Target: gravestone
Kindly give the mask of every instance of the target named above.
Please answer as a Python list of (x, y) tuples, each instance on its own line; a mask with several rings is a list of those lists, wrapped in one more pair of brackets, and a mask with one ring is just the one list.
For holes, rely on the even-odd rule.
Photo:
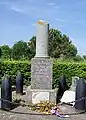
[[(75, 108), (79, 110), (85, 110), (86, 109), (86, 100), (85, 99), (81, 99), (81, 98), (86, 97), (86, 83), (85, 83), (85, 80), (82, 78), (79, 79), (77, 83), (77, 86), (76, 86), (76, 94), (75, 94), (75, 100), (77, 101), (77, 100), (80, 100), (81, 101), (75, 102)], [(80, 99), (81, 99), (81, 100)]]
[(59, 78), (58, 87), (58, 89), (56, 99), (56, 103), (57, 105), (60, 101), (60, 100), (64, 93), (67, 89), (66, 76), (62, 73)]
[(16, 77), (16, 92), (17, 94), (21, 94), (22, 96), (23, 92), (23, 78), (21, 72), (18, 72), (17, 76)]
[(76, 77), (72, 77), (72, 84), (70, 88), (71, 91), (76, 91), (77, 80), (79, 80), (79, 77), (75, 76)]
[(48, 56), (48, 38), (49, 28), (49, 24), (46, 22), (41, 20), (37, 22), (36, 39), (36, 54), (33, 59), (32, 57), (31, 64), (31, 89), (27, 90), (28, 98), (28, 102), (33, 103), (33, 104), (37, 102), (37, 103), (43, 100), (44, 101), (49, 100), (47, 101), (56, 102), (56, 94), (55, 90), (52, 90), (52, 68), (53, 63), (52, 59)]
[[(79, 79), (79, 77), (75, 76), (73, 77), (72, 78), (72, 84), (69, 90), (66, 90), (63, 95), (61, 99), (62, 104), (63, 102), (66, 103), (70, 102), (75, 101), (75, 96), (76, 90), (77, 82)], [(74, 106), (76, 104), (74, 103), (69, 103)]]
[[(10, 102), (12, 102), (12, 86), (11, 86), (11, 79), (8, 76), (4, 76), (2, 81), (2, 85), (1, 85), (1, 98), (2, 100), (1, 100), (1, 107), (2, 109), (11, 109), (12, 108), (12, 104)], [(4, 101), (4, 100), (7, 100), (7, 101)], [(10, 101), (8, 102), (8, 101)]]

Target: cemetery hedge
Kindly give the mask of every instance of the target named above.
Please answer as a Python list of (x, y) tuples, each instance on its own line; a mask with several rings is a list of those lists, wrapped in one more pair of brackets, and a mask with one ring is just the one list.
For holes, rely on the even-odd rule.
[[(53, 66), (53, 88), (54, 88), (58, 86), (58, 82), (60, 74), (63, 73), (66, 75), (67, 79), (68, 86), (69, 85), (71, 84), (71, 80), (72, 76), (76, 76), (81, 77), (85, 79), (86, 79), (86, 63), (84, 62), (78, 62), (80, 63), (72, 62), (68, 62), (54, 61)], [(15, 85), (17, 72), (20, 71), (21, 71), (22, 74), (24, 78), (24, 84), (26, 85), (30, 84), (31, 78), (31, 63), (27, 61), (0, 61), (0, 80), (2, 80), (2, 78), (4, 75), (5, 74), (10, 76), (12, 81), (12, 84)]]
[(75, 62), (54, 62), (53, 67), (53, 86), (54, 88), (57, 87), (58, 83), (57, 85), (59, 79), (59, 75), (60, 77), (61, 73), (64, 73), (66, 76), (66, 78), (68, 86), (70, 86), (72, 81), (72, 77), (75, 76), (82, 78), (85, 80), (86, 78), (86, 62), (77, 62), (79, 63)]
[(31, 69), (30, 71), (31, 65), (31, 63), (27, 61), (0, 61), (0, 83), (2, 79), (2, 77), (5, 75), (3, 74), (8, 75), (11, 77), (12, 83), (14, 86), (16, 82), (16, 78), (18, 71), (21, 71), (22, 75), (24, 79), (24, 84), (28, 85), (29, 84), (30, 84), (31, 79), (30, 81), (31, 77), (30, 79), (31, 73)]

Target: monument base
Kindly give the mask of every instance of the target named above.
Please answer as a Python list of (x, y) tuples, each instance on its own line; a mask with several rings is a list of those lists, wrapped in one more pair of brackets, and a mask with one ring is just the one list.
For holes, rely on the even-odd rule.
[(33, 58), (31, 61), (31, 89), (50, 89), (48, 90), (52, 89), (52, 68), (53, 66), (52, 59), (48, 58), (39, 57), (37, 58)]
[(56, 90), (44, 90), (40, 89), (42, 90), (38, 89), (29, 89), (31, 90), (27, 90), (28, 102), (29, 104), (33, 104), (40, 103), (40, 101), (47, 101), (52, 102), (56, 104)]

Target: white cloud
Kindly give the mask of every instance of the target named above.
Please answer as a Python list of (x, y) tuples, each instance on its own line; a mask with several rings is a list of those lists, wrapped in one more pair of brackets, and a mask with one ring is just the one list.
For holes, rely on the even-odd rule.
[(23, 12), (25, 10), (15, 7), (11, 6), (13, 7), (11, 9), (17, 12)]
[[(52, 2), (47, 4), (50, 6), (50, 7), (46, 6), (47, 2), (47, 0), (43, 0), (41, 3), (40, 0), (35, 1), (33, 0), (7, 0), (7, 2), (5, 2), (6, 6), (7, 9), (18, 12), (18, 13), (22, 13), (30, 17), (32, 17), (36, 19), (48, 19), (48, 21), (52, 19), (50, 18), (54, 19), (55, 19), (56, 15), (56, 14), (59, 12), (54, 9), (51, 9), (52, 6), (52, 8), (56, 7), (55, 8), (59, 7), (55, 4), (57, 3)], [(53, 18), (52, 17), (53, 15)]]
[[(73, 21), (73, 18), (69, 18), (69, 14), (66, 15), (68, 16), (64, 18), (64, 17), (63, 15), (63, 19), (57, 18), (57, 14), (60, 16), (62, 15), (59, 15), (62, 11), (62, 8), (60, 11), (61, 6), (63, 9), (65, 7), (62, 7), (62, 5), (58, 5), (57, 3), (53, 2), (46, 3), (45, 1), (45, 3), (49, 6), (51, 7), (48, 7), (43, 4), (44, 5), (38, 3), (33, 0), (24, 0), (26, 1), (18, 0), (15, 1), (11, 0), (6, 0), (9, 2), (0, 2), (1, 3), (5, 4), (8, 8), (9, 9), (17, 12), (22, 13), (29, 16), (34, 18), (37, 19), (47, 19), (49, 22), (52, 18), (52, 20), (56, 20), (57, 21), (62, 23), (60, 24), (64, 23), (69, 24), (73, 23), (74, 24), (86, 24), (84, 21), (78, 20), (75, 18)], [(58, 11), (56, 10), (57, 8), (58, 10)], [(38, 1), (40, 0), (36, 0)], [(52, 6), (52, 10), (51, 8)], [(66, 12), (65, 10), (64, 12)]]
[(64, 22), (68, 22), (65, 20), (61, 20), (63, 19), (56, 18), (56, 21)]
[(0, 4), (6, 5), (7, 8), (17, 12), (22, 12), (23, 10), (24, 9), (20, 9), (18, 5), (11, 1), (2, 1), (4, 2), (0, 2)]
[(72, 23), (73, 24), (79, 24), (86, 25), (86, 22), (85, 21), (79, 20), (75, 18), (76, 19), (66, 19), (68, 20), (56, 18), (56, 22), (57, 21), (70, 24)]
[(47, 5), (51, 6), (55, 6), (57, 4), (53, 2), (49, 2), (51, 3), (47, 3)]

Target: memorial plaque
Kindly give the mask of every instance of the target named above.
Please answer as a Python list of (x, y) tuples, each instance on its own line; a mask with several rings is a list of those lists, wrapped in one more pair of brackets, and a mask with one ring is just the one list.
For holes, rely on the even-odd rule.
[(52, 60), (48, 58), (34, 58), (32, 59), (31, 74), (31, 88), (34, 89), (52, 89)]
[(35, 104), (40, 103), (40, 101), (49, 101), (49, 92), (33, 92), (32, 95), (32, 103)]

